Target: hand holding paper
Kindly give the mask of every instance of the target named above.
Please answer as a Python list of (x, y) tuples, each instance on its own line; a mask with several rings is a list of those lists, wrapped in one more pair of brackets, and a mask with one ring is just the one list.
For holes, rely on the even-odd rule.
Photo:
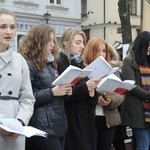
[(90, 79), (95, 78), (100, 79), (105, 77), (109, 75), (110, 74), (114, 73), (114, 72), (118, 71), (119, 67), (112, 68), (108, 62), (101, 56), (98, 57), (98, 58), (88, 65), (85, 69), (87, 69), (94, 70), (89, 74), (87, 75)]
[(92, 72), (92, 70), (88, 69), (81, 69), (81, 68), (70, 65), (56, 80), (51, 84), (54, 85), (66, 85), (68, 84), (75, 85), (82, 79), (80, 78), (85, 78), (88, 74)]
[(120, 81), (122, 80), (115, 75), (113, 74), (110, 75), (102, 79), (100, 83), (98, 84), (96, 89), (99, 93), (110, 92), (115, 92), (120, 94), (124, 94), (129, 91), (136, 87), (135, 84), (134, 86), (135, 81), (131, 80)]
[(28, 137), (34, 136), (38, 136), (47, 137), (47, 133), (45, 132), (30, 126), (22, 126), (20, 122), (16, 119), (4, 118), (0, 118), (0, 128), (2, 128), (7, 131), (10, 132), (22, 135)]

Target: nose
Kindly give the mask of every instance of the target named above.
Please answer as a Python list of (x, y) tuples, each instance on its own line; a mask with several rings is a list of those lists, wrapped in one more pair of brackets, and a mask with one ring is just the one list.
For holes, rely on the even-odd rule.
[(11, 34), (12, 32), (11, 28), (8, 27), (6, 31), (7, 34)]
[(54, 41), (51, 41), (50, 44), (51, 47), (54, 47), (55, 46)]
[(80, 45), (83, 50), (85, 46), (84, 47), (84, 43), (80, 43), (82, 44)]

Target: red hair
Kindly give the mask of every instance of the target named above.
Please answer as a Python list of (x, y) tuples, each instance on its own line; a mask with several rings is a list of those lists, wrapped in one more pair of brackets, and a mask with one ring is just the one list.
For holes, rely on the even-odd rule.
[(100, 38), (96, 37), (97, 38), (93, 38), (89, 40), (84, 50), (84, 64), (88, 65), (89, 64), (94, 61), (97, 57), (97, 55), (99, 52), (99, 45), (104, 44), (106, 45), (106, 59), (105, 57), (106, 61), (108, 61), (109, 63), (110, 59), (110, 55), (108, 47), (109, 47), (105, 40), (104, 40)]

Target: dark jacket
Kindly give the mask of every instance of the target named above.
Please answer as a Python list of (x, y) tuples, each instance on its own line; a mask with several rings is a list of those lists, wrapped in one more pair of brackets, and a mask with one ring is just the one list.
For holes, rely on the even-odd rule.
[(60, 97), (54, 96), (53, 96), (51, 83), (57, 78), (58, 74), (56, 70), (50, 65), (47, 64), (43, 70), (41, 71), (39, 71), (31, 61), (27, 61), (30, 71), (31, 81), (34, 94), (36, 100), (35, 105), (34, 112), (29, 124), (30, 125), (37, 128), (47, 132), (49, 137), (56, 138), (64, 136), (67, 130), (67, 120), (64, 108), (64, 101), (63, 97), (59, 96)]
[(142, 101), (146, 101), (150, 102), (150, 93), (141, 88), (141, 82), (140, 71), (138, 65), (135, 60), (135, 58), (133, 52), (132, 52), (124, 59), (122, 69), (122, 79), (125, 80), (134, 80), (137, 87), (132, 90), (126, 94), (125, 99), (125, 101), (123, 105), (122, 117), (122, 121), (123, 125), (125, 125), (134, 128), (145, 128), (144, 116), (143, 109)]
[[(73, 95), (65, 99), (65, 108), (68, 121), (68, 131), (66, 137), (65, 150), (96, 150), (96, 137), (95, 122), (94, 118), (95, 114), (96, 96), (93, 98), (90, 97), (88, 91), (86, 84), (86, 80), (84, 79), (74, 87), (73, 88)], [(67, 57), (62, 52), (61, 55), (60, 60), (58, 63), (58, 69), (59, 73), (62, 73), (70, 64)]]

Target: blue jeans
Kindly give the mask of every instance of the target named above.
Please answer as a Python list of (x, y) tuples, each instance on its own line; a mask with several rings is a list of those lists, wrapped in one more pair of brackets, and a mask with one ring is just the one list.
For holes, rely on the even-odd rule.
[(136, 150), (149, 150), (150, 140), (150, 129), (138, 129), (134, 128), (133, 130), (133, 134), (135, 138), (136, 144)]

